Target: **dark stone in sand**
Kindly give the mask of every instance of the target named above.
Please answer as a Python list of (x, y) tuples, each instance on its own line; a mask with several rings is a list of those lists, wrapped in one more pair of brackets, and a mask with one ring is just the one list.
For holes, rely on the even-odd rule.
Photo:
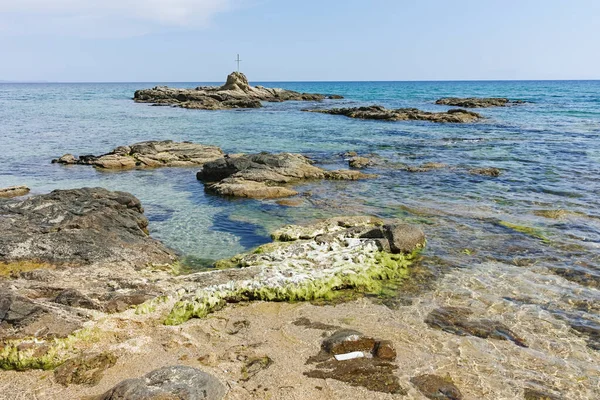
[(462, 98), (450, 97), (448, 98), (442, 98), (437, 100), (435, 104), (442, 105), (455, 106), (459, 107), (470, 108), (478, 108), (499, 107), (503, 107), (509, 105), (526, 103), (521, 100), (512, 101), (507, 98)]
[(387, 109), (381, 106), (373, 105), (374, 106), (347, 108), (319, 109), (308, 109), (304, 111), (336, 115), (342, 115), (352, 118), (377, 120), (396, 121), (417, 120), (444, 123), (469, 123), (483, 118), (480, 114), (461, 109), (453, 109), (446, 112), (427, 112), (413, 108)]
[(344, 97), (337, 95), (329, 95), (302, 93), (289, 90), (274, 88), (267, 88), (260, 86), (250, 86), (245, 75), (239, 72), (234, 72), (227, 77), (227, 82), (221, 87), (200, 87), (193, 89), (180, 89), (163, 86), (157, 86), (151, 89), (137, 90), (134, 95), (134, 101), (141, 103), (152, 103), (156, 105), (168, 105), (190, 109), (214, 110), (244, 108), (258, 108), (262, 107), (261, 101), (273, 102), (292, 101), (320, 101), (326, 98), (333, 99), (340, 99)]
[(78, 158), (68, 153), (58, 159), (52, 160), (52, 163), (71, 165), (92, 165), (99, 168), (108, 169), (120, 169), (143, 168), (200, 166), (209, 161), (215, 160), (223, 156), (223, 152), (219, 147), (185, 142), (175, 142), (169, 140), (165, 141), (149, 141), (137, 143), (127, 146), (120, 146), (108, 153), (99, 156), (87, 155)]
[(13, 186), (5, 188), (0, 188), (0, 199), (5, 198), (10, 198), (23, 196), (29, 193), (30, 189), (26, 186)]
[(336, 332), (322, 342), (322, 349), (328, 353), (333, 355), (342, 354), (359, 351), (370, 353), (374, 351), (376, 340), (373, 338), (368, 337), (357, 331), (348, 329), (344, 329)]
[(94, 400), (165, 400), (169, 399), (196, 400), (218, 400), (223, 398), (227, 391), (224, 385), (215, 377), (198, 369), (185, 366), (172, 366), (161, 368), (153, 371), (140, 378), (126, 380), (120, 383), (102, 395), (95, 397)]
[[(353, 386), (361, 386), (373, 391), (395, 394), (406, 394), (406, 390), (400, 386), (398, 377), (393, 373), (398, 367), (388, 362), (396, 358), (396, 352), (391, 342), (383, 340), (378, 340), (368, 337), (357, 331), (349, 329), (343, 329), (336, 332), (322, 342), (321, 351), (318, 355), (310, 358), (307, 363), (316, 363), (314, 370), (304, 373), (307, 377), (322, 379), (335, 379), (349, 384)], [(361, 352), (365, 353), (366, 358), (357, 358), (341, 361), (337, 360), (332, 356), (351, 352)]]
[(337, 361), (333, 359), (316, 364), (315, 369), (304, 373), (304, 375), (310, 378), (323, 379), (333, 379), (344, 382), (352, 386), (360, 386), (372, 391), (376, 391), (386, 393), (406, 395), (407, 391), (401, 387), (398, 377), (393, 373), (398, 367), (386, 361), (380, 360), (376, 358), (360, 358), (356, 359), (343, 361)]
[(263, 356), (261, 357), (251, 357), (244, 362), (244, 365), (241, 370), (242, 376), (241, 381), (247, 381), (257, 374), (261, 371), (267, 369), (273, 364), (273, 360), (267, 356)]
[(297, 195), (296, 191), (283, 185), (298, 183), (304, 180), (319, 179), (344, 180), (354, 180), (374, 177), (357, 171), (342, 170), (330, 171), (314, 166), (311, 160), (299, 154), (287, 153), (272, 154), (268, 153), (258, 153), (260, 154), (226, 156), (211, 162), (204, 164), (202, 170), (197, 173), (197, 179), (205, 182), (207, 190), (220, 195), (250, 198), (277, 198)]
[(98, 384), (102, 378), (104, 371), (113, 366), (117, 361), (118, 357), (111, 353), (107, 352), (102, 353), (82, 355), (68, 360), (60, 366), (54, 372), (55, 381), (65, 386), (72, 384), (82, 385), (83, 384), (92, 386)]
[(489, 338), (501, 340), (509, 340), (522, 347), (527, 347), (524, 341), (503, 324), (495, 321), (486, 319), (476, 320), (469, 319), (473, 312), (469, 309), (458, 307), (442, 307), (431, 312), (427, 317), (425, 321), (430, 327), (443, 330), (447, 332), (462, 336), (470, 335), (482, 338)]
[(0, 261), (8, 262), (27, 260), (56, 264), (87, 265), (98, 263), (105, 264), (117, 262), (124, 262), (141, 267), (150, 264), (166, 264), (175, 261), (175, 255), (159, 242), (149, 237), (147, 230), (148, 223), (139, 200), (131, 194), (123, 192), (113, 192), (100, 188), (84, 188), (69, 190), (57, 190), (45, 195), (33, 196), (23, 200), (11, 200), (0, 203), (0, 248)]
[(338, 326), (323, 323), (315, 321), (311, 321), (311, 320), (305, 317), (302, 317), (293, 322), (293, 325), (299, 326), (303, 326), (307, 328), (328, 331), (340, 329), (340, 327)]
[(411, 379), (411, 381), (424, 396), (433, 400), (462, 400), (463, 398), (462, 394), (449, 377), (444, 378), (437, 375), (421, 375)]
[(600, 351), (600, 325), (595, 321), (580, 318), (570, 321), (571, 327), (576, 331), (588, 337), (588, 341), (587, 346), (594, 350)]

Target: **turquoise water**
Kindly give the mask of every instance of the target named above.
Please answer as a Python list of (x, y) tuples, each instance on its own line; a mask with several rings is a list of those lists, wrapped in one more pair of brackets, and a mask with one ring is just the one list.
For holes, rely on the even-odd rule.
[[(141, 199), (146, 209), (152, 234), (183, 254), (207, 261), (230, 256), (267, 241), (269, 231), (285, 223), (298, 222), (320, 216), (363, 213), (402, 218), (422, 224), (429, 237), (429, 254), (459, 265), (471, 257), (507, 261), (534, 258), (539, 263), (597, 273), (600, 238), (600, 81), (541, 81), (491, 82), (253, 82), (257, 84), (302, 91), (345, 95), (345, 100), (328, 100), (321, 103), (267, 103), (263, 109), (228, 111), (199, 111), (135, 104), (131, 99), (135, 90), (161, 84), (191, 88), (205, 83), (25, 84), (0, 84), (0, 187), (25, 184), (31, 187), (34, 194), (61, 188), (96, 186), (131, 192)], [(373, 168), (380, 178), (361, 182), (322, 182), (300, 186), (301, 192), (311, 192), (300, 207), (281, 207), (275, 201), (229, 200), (206, 194), (202, 184), (195, 179), (195, 168), (105, 172), (82, 166), (64, 167), (49, 162), (64, 153), (99, 154), (118, 146), (151, 139), (185, 140), (221, 146), (226, 152), (286, 151), (307, 153), (328, 168), (346, 167), (346, 161), (338, 154), (351, 150), (366, 154), (376, 153), (390, 161), (417, 164), (433, 161), (460, 167), (500, 167), (504, 172), (500, 178), (479, 177), (451, 170), (411, 173), (392, 168)], [(304, 107), (352, 106), (378, 103), (388, 107), (415, 107), (431, 111), (448, 109), (433, 102), (443, 96), (499, 96), (530, 101), (526, 105), (478, 110), (489, 119), (476, 124), (436, 124), (425, 122), (390, 122), (354, 120), (342, 117), (301, 112)], [(518, 233), (497, 223), (502, 220), (539, 229), (547, 241)], [(561, 219), (549, 219), (533, 214), (539, 209), (565, 209), (571, 213)]]

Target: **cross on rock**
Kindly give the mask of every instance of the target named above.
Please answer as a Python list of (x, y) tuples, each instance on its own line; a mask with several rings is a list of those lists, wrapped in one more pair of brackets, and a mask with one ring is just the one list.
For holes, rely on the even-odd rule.
[(237, 63), (237, 72), (241, 71), (240, 70), (240, 63), (242, 60), (241, 61), (240, 56), (241, 55), (237, 54), (237, 59), (235, 60)]

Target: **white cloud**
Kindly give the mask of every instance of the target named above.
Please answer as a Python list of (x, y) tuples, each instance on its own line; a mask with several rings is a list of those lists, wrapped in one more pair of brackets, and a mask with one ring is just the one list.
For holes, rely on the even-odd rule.
[(75, 34), (87, 36), (119, 36), (148, 33), (164, 27), (187, 28), (206, 27), (216, 14), (230, 10), (244, 0), (0, 0), (0, 30), (12, 34), (52, 33), (67, 35)]

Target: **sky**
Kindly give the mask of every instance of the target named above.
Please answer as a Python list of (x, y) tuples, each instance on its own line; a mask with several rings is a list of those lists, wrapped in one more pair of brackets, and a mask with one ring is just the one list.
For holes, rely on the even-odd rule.
[(600, 79), (600, 0), (231, 0), (0, 0), (0, 80), (19, 81), (96, 82), (220, 82), (237, 67), (234, 61), (238, 52), (242, 60), (241, 70), (253, 81), (492, 80), (541, 79)]

